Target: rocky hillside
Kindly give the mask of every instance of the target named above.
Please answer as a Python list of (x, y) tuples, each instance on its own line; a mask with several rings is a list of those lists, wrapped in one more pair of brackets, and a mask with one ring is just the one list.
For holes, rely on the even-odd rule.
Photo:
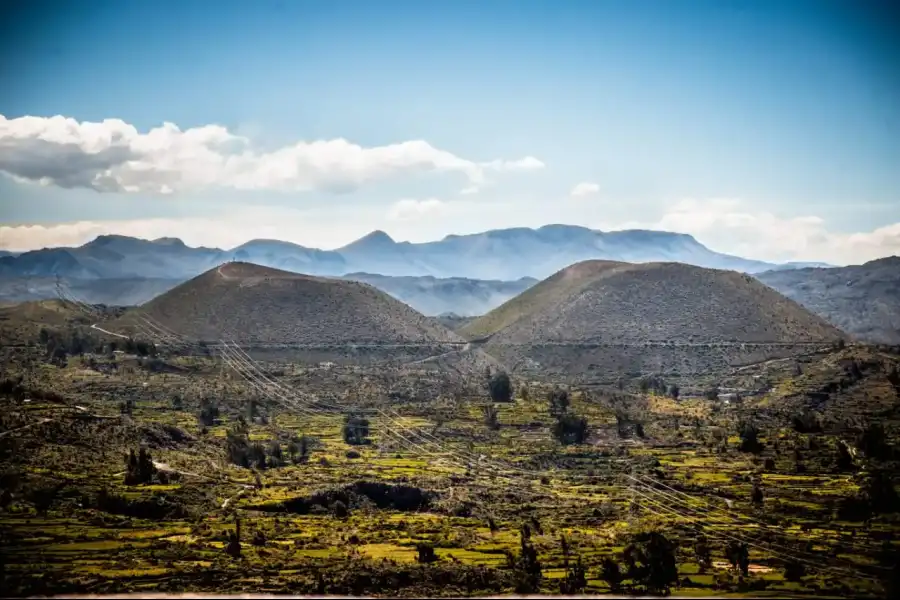
[(762, 282), (804, 306), (860, 340), (889, 344), (900, 344), (900, 257), (893, 256), (858, 265), (835, 268), (808, 268), (796, 270), (768, 271), (755, 276)]
[(180, 285), (127, 315), (111, 327), (133, 328), (140, 325), (140, 316), (145, 315), (187, 338), (206, 341), (228, 339), (251, 344), (306, 344), (310, 345), (460, 343), (461, 338), (416, 311), (375, 288), (362, 283), (301, 275), (245, 263), (228, 263)]

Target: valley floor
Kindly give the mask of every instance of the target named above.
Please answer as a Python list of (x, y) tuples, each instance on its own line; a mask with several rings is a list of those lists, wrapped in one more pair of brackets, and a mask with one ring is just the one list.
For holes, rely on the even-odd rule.
[[(871, 497), (871, 474), (882, 468), (894, 473), (894, 462), (873, 463), (856, 444), (849, 462), (838, 457), (838, 444), (850, 438), (849, 430), (830, 429), (801, 434), (773, 405), (791, 407), (803, 391), (820, 385), (845, 355), (827, 357), (780, 381), (767, 394), (738, 405), (701, 397), (678, 400), (656, 392), (570, 389), (568, 413), (584, 417), (591, 426), (586, 443), (562, 445), (553, 437), (548, 402), (554, 384), (517, 380), (513, 401), (491, 403), (479, 385), (453, 388), (441, 373), (427, 370), (385, 374), (383, 369), (254, 363), (260, 371), (231, 372), (215, 359), (198, 357), (118, 358), (116, 370), (106, 370), (107, 359), (71, 356), (62, 367), (40, 360), (40, 347), (5, 349), (5, 386), (2, 391), (0, 553), (4, 591), (15, 595), (228, 592), (418, 596), (494, 595), (526, 590), (535, 593), (637, 594), (668, 589), (676, 596), (881, 597), (888, 593), (900, 524), (895, 508), (860, 504)], [(875, 409), (890, 432), (897, 420), (895, 394), (873, 371), (840, 391), (842, 406), (860, 408), (847, 419), (872, 419)], [(670, 545), (676, 571), (660, 576), (646, 555), (651, 532), (661, 533)], [(369, 419), (358, 445), (347, 443), (347, 413)], [(739, 424), (752, 417), (759, 426), (759, 447), (748, 452)], [(122, 458), (143, 448), (152, 466), (145, 468)], [(745, 370), (734, 373), (734, 386), (762, 374)], [(494, 406), (496, 427), (487, 425), (487, 406)], [(621, 424), (641, 422), (642, 437)], [(630, 571), (628, 555), (639, 557)]]

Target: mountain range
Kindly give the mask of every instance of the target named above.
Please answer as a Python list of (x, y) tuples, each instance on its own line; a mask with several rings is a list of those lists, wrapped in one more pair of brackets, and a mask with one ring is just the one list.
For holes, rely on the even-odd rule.
[[(149, 240), (106, 234), (79, 247), (48, 248), (0, 257), (0, 277), (60, 277), (78, 279), (123, 279), (128, 278), (186, 280), (224, 262), (241, 261), (284, 270), (322, 276), (341, 276), (350, 273), (372, 273), (387, 276), (422, 276), (510, 281), (526, 277), (542, 279), (573, 263), (593, 259), (633, 262), (678, 262), (699, 266), (756, 273), (776, 268), (780, 265), (714, 252), (689, 235), (661, 231), (633, 230), (606, 232), (571, 225), (548, 225), (537, 229), (512, 228), (467, 235), (450, 235), (439, 241), (423, 243), (397, 242), (383, 231), (375, 231), (337, 250), (322, 250), (276, 240), (253, 240), (230, 250), (188, 246), (178, 239), (168, 238)], [(790, 264), (780, 267), (791, 269), (808, 265)]]

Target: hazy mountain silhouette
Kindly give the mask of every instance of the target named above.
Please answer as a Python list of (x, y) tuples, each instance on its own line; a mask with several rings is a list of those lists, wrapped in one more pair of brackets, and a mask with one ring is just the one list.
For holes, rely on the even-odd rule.
[(525, 277), (542, 279), (573, 263), (594, 259), (634, 262), (679, 262), (699, 266), (755, 273), (780, 267), (773, 264), (715, 252), (688, 235), (661, 231), (634, 230), (605, 232), (569, 225), (548, 225), (537, 229), (511, 228), (466, 235), (450, 235), (438, 241), (423, 243), (396, 242), (383, 231), (375, 231), (337, 250), (322, 250), (276, 240), (253, 240), (233, 249), (191, 248), (178, 239), (164, 238), (151, 241), (122, 236), (104, 235), (78, 248), (53, 248), (0, 257), (0, 276), (59, 276), (85, 279), (142, 278), (186, 279), (197, 275), (222, 262), (237, 260), (308, 274), (339, 276), (355, 272), (394, 276), (424, 276), (512, 281)]

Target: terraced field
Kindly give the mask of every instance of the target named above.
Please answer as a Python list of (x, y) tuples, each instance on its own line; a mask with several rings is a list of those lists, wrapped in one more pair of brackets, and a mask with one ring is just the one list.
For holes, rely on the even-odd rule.
[[(872, 494), (891, 494), (874, 486), (876, 472), (896, 472), (894, 458), (896, 396), (890, 371), (898, 357), (861, 346), (809, 356), (800, 367), (790, 361), (764, 362), (720, 376), (719, 385), (745, 391), (741, 402), (698, 395), (675, 399), (661, 381), (577, 386), (550, 378), (513, 379), (511, 402), (492, 402), (486, 383), (426, 364), (392, 368), (264, 362), (242, 369), (205, 356), (69, 355), (63, 364), (46, 362), (38, 339), (5, 354), (0, 450), (3, 484), (0, 524), (3, 588), (15, 594), (217, 591), (422, 595), (474, 595), (518, 591), (659, 592), (640, 562), (629, 568), (629, 559), (652, 534), (665, 536), (675, 564), (663, 587), (677, 595), (822, 596), (885, 597), (890, 591), (899, 515)], [(550, 402), (566, 389), (565, 414), (585, 418), (589, 429), (582, 443), (562, 444), (554, 432), (561, 414)], [(861, 436), (876, 418), (887, 429), (880, 451)], [(143, 448), (154, 466), (145, 481), (127, 453)], [(348, 443), (348, 418), (355, 414), (369, 421), (358, 443)], [(821, 427), (800, 432), (792, 418), (815, 408)], [(745, 422), (757, 424), (756, 447), (748, 448)], [(852, 456), (841, 458), (840, 443), (846, 443)]]

